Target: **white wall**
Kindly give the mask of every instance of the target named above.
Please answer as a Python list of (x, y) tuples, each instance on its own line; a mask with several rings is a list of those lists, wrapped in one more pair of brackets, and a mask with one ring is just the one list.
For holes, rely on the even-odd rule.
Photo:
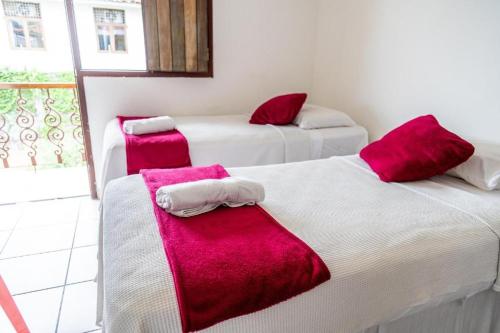
[(172, 115), (193, 114), (222, 114), (251, 112), (265, 99), (281, 92), (309, 91), (312, 84), (313, 64), (316, 22), (316, 2), (300, 0), (214, 0), (214, 78), (85, 78), (85, 85), (90, 127), (94, 157), (97, 172), (100, 166), (103, 131), (106, 123), (117, 115), (133, 115), (168, 114)]
[(313, 95), (315, 102), (331, 106), (348, 112), (359, 122), (368, 128), (372, 138), (377, 138), (395, 126), (417, 115), (431, 113), (435, 114), (444, 126), (470, 139), (500, 142), (500, 0), (319, 0), (318, 26)]
[(85, 83), (94, 156), (97, 168), (100, 164), (102, 136), (106, 123), (117, 115), (181, 114), (219, 114), (251, 112), (265, 99), (281, 92), (304, 91), (311, 93), (310, 101), (344, 110), (368, 129), (373, 140), (396, 126), (418, 115), (432, 113), (448, 128), (469, 139), (500, 142), (500, 1), (496, 0), (300, 0), (214, 0), (214, 58), (215, 78), (86, 78)]

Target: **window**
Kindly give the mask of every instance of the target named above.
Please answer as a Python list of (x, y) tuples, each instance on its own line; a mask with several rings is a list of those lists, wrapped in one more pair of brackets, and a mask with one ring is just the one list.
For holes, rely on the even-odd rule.
[(109, 52), (127, 52), (126, 37), (125, 10), (114, 9), (94, 8), (94, 17), (96, 26), (98, 46), (98, 51)]
[(18, 49), (44, 49), (44, 41), (41, 18), (40, 4), (36, 3), (3, 0), (2, 2), (7, 22), (11, 44), (12, 47)]
[[(78, 52), (77, 71), (84, 76), (121, 76), (148, 77), (152, 76), (183, 77), (213, 77), (212, 18), (212, 0), (65, 0), (69, 8), (68, 17), (71, 35), (77, 38), (73, 42)], [(95, 29), (88, 29), (93, 25)]]

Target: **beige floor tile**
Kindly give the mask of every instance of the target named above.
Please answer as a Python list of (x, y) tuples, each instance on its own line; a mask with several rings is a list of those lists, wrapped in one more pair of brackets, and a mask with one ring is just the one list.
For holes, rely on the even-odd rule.
[(87, 282), (66, 286), (61, 310), (58, 333), (66, 333), (85, 332), (97, 329), (99, 329), (99, 327), (95, 325), (96, 317), (96, 303), (97, 285), (93, 282)]
[(92, 280), (96, 277), (97, 273), (97, 246), (92, 246), (88, 247), (76, 248), (72, 251), (70, 266), (69, 267), (67, 283), (73, 283), (85, 281)]
[(56, 327), (62, 293), (62, 287), (58, 288), (41, 291), (15, 296), (14, 299), (27, 324), (30, 331), (34, 333), (39, 332), (54, 332)]
[(70, 250), (42, 254), (26, 256), (9, 259), (0, 260), (0, 272), (12, 295), (43, 289), (60, 286), (64, 285), (65, 281), (69, 258)]
[(47, 227), (24, 229), (15, 229), (0, 255), (0, 259), (25, 255), (42, 253), (52, 251), (62, 250), (71, 248), (74, 236), (75, 224), (65, 225), (58, 225)]
[(74, 246), (77, 247), (88, 246), (93, 245), (97, 245), (98, 235), (99, 222), (96, 218), (92, 220), (79, 220), (78, 223), (75, 236), (75, 241)]

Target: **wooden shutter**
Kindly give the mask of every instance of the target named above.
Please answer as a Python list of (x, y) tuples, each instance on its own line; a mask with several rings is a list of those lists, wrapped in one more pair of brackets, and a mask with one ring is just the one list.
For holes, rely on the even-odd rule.
[(143, 0), (143, 13), (148, 70), (178, 73), (191, 73), (211, 75), (211, 28), (211, 11), (212, 7), (211, 0)]

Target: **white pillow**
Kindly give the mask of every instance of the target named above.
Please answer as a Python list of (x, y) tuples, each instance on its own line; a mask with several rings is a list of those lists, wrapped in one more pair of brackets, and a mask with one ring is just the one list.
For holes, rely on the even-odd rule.
[(448, 175), (460, 178), (473, 185), (481, 189), (490, 191), (493, 190), (500, 190), (500, 145), (496, 145), (474, 144), (476, 149), (474, 155), (465, 162), (447, 172)]
[(342, 112), (324, 107), (309, 104), (305, 104), (295, 119), (293, 123), (303, 129), (313, 129), (337, 127), (354, 126), (356, 125), (354, 121), (346, 114)]

